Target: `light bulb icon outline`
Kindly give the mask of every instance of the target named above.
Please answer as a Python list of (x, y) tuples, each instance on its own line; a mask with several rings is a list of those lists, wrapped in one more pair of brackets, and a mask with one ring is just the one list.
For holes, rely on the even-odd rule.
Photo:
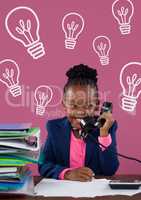
[[(130, 34), (131, 30), (131, 24), (130, 26), (131, 20), (132, 16), (133, 18), (134, 10), (134, 6), (132, 2), (133, 1), (128, 0), (124, 0), (124, 1), (123, 5), (119, 5), (121, 4), (119, 3), (123, 4), (122, 3), (123, 0), (116, 0), (112, 5), (112, 13), (114, 17), (117, 21), (119, 25), (119, 28), (122, 35), (125, 35)], [(127, 5), (129, 6), (125, 8), (124, 2), (125, 3), (129, 4)], [(130, 14), (128, 13), (130, 12)], [(121, 8), (118, 8), (119, 7)], [(128, 15), (129, 14), (129, 17)]]
[[(120, 73), (120, 84), (123, 90), (122, 95), (122, 109), (125, 111), (131, 112), (135, 112), (136, 107), (137, 103), (137, 99), (138, 99), (141, 93), (141, 75), (139, 78), (139, 74), (136, 73), (136, 70), (137, 69), (139, 69), (141, 73), (141, 63), (139, 62), (130, 62), (123, 66)], [(129, 69), (132, 70), (134, 65), (135, 70), (134, 70), (135, 72), (132, 73), (132, 75), (128, 75), (130, 74), (125, 71)], [(126, 80), (126, 82), (123, 77), (125, 73), (127, 73)], [(140, 89), (138, 92), (138, 88)], [(123, 82), (125, 81), (125, 83)], [(127, 84), (127, 88), (126, 86)]]
[[(76, 44), (76, 40), (77, 40), (79, 36), (82, 32), (84, 28), (85, 23), (83, 18), (79, 13), (75, 12), (71, 12), (67, 14), (63, 17), (62, 24), (62, 28), (65, 34), (65, 48), (68, 49), (74, 49)], [(73, 17), (71, 16), (78, 17), (80, 19), (80, 23), (82, 24), (78, 24), (74, 21), (69, 22), (71, 23), (67, 23), (66, 29), (65, 26), (66, 21), (70, 18), (68, 17)], [(77, 31), (80, 25), (81, 25), (81, 27), (77, 34), (76, 33), (76, 37), (75, 34)]]
[(93, 41), (93, 49), (97, 54), (100, 59), (101, 66), (102, 65), (108, 65), (109, 63), (109, 53), (111, 49), (111, 43), (110, 39), (106, 36), (100, 35), (101, 36), (97, 36)]
[[(20, 72), (18, 64), (13, 60), (11, 59), (5, 59), (1, 61), (0, 62), (0, 69), (1, 71), (3, 66), (4, 68), (4, 70), (0, 76), (1, 76), (0, 79), (1, 82), (6, 85), (9, 91), (12, 95), (14, 97), (20, 96), (22, 92), (21, 91), (21, 86), (19, 84), (19, 80)], [(12, 68), (14, 67), (15, 69)]]
[[(33, 57), (33, 59), (37, 59), (45, 55), (45, 52), (44, 47), (42, 42), (40, 42), (39, 28), (40, 26), (39, 20), (36, 13), (30, 8), (25, 6), (20, 6), (11, 10), (7, 15), (5, 19), (5, 26), (7, 31), (12, 38), (17, 41), (21, 43), (22, 43), (23, 46), (27, 48), (27, 53), (28, 51), (29, 55)], [(27, 19), (26, 23), (23, 19), (19, 18), (19, 20), (15, 27), (14, 32), (11, 29), (9, 22), (10, 19), (14, 17), (15, 14), (19, 15), (18, 11), (25, 11), (34, 18), (35, 22), (36, 29), (35, 31), (35, 35), (34, 37), (31, 33), (32, 27), (32, 23), (31, 19)], [(23, 36), (23, 38), (20, 37)], [(18, 37), (17, 35), (18, 33)], [(26, 39), (26, 43), (25, 41)]]
[[(34, 93), (34, 97), (36, 101), (36, 114), (42, 116), (44, 115), (45, 111), (45, 110), (47, 106), (50, 102), (51, 101), (53, 96), (53, 92), (51, 88), (52, 87), (50, 87), (46, 85), (41, 85), (36, 88)], [(49, 98), (48, 96), (48, 93), (44, 94), (46, 93), (42, 92), (42, 88), (43, 89), (47, 90), (50, 94)]]

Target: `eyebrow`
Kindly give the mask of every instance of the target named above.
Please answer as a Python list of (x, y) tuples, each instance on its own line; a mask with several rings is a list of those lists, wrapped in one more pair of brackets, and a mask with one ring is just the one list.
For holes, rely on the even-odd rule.
[[(96, 105), (97, 101), (93, 101), (91, 102), (86, 102), (84, 103), (83, 101), (83, 105)], [(72, 105), (79, 105), (79, 102), (73, 102), (75, 101), (71, 102), (67, 101), (69, 102), (66, 101), (67, 104)], [(80, 105), (81, 105), (81, 104), (80, 103)]]

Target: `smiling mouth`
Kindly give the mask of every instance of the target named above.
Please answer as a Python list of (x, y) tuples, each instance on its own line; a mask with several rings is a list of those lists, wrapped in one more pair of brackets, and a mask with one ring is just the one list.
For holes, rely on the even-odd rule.
[(80, 117), (82, 118), (74, 118), (79, 122), (85, 117)]

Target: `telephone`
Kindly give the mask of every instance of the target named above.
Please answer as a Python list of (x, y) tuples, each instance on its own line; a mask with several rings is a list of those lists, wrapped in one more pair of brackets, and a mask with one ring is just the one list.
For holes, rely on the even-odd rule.
[[(100, 118), (100, 116), (99, 116), (92, 117), (88, 116), (80, 120), (80, 125), (82, 129), (82, 137), (84, 137), (85, 138), (90, 132), (94, 130), (94, 128), (101, 128), (104, 124), (106, 120), (104, 118)], [(100, 114), (100, 115), (104, 112), (106, 112), (110, 111), (112, 114), (113, 106), (111, 102), (104, 102), (101, 109)]]
[[(101, 109), (100, 114), (100, 116), (103, 112), (107, 112), (110, 111), (112, 114), (113, 106), (111, 102), (104, 102)], [(103, 118), (99, 118), (98, 118), (96, 123), (95, 121), (95, 126), (100, 128), (101, 127), (103, 126), (106, 120)]]
[(139, 188), (141, 185), (141, 181), (139, 180), (126, 180), (128, 181), (124, 180), (112, 180), (109, 182), (109, 186), (113, 189), (139, 189)]

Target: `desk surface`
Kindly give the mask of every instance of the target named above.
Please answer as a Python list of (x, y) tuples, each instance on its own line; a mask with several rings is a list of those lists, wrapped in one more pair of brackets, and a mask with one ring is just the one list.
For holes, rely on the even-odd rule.
[[(8, 199), (9, 200), (141, 200), (141, 193), (138, 194), (134, 195), (130, 197), (130, 196), (119, 195), (113, 196), (96, 197), (94, 198), (79, 198), (75, 199), (77, 198), (67, 197), (45, 197), (39, 196), (35, 197), (23, 196), (16, 196), (12, 195), (11, 197), (11, 195), (7, 196), (7, 195), (2, 196), (1, 194), (0, 199), (4, 200)], [(136, 179), (141, 180), (141, 175), (116, 175), (118, 176), (109, 177), (107, 178), (114, 179), (129, 180), (133, 179), (132, 180)], [(37, 184), (41, 179), (40, 177), (34, 177), (35, 184)]]

